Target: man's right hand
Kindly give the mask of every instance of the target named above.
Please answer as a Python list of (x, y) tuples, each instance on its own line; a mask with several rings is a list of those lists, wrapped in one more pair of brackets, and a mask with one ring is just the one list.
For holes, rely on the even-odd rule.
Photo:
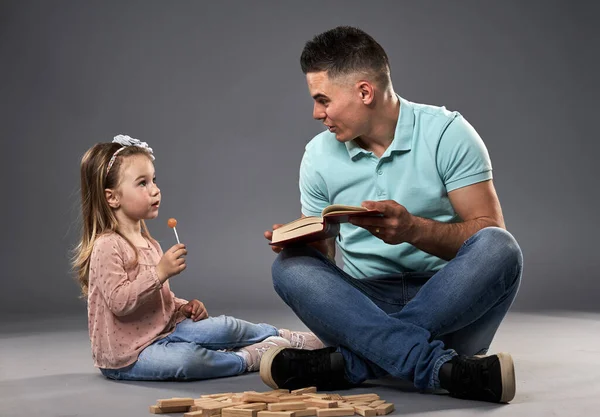
[(176, 244), (169, 249), (163, 256), (156, 267), (158, 278), (163, 283), (169, 278), (182, 272), (186, 267), (184, 255), (188, 254), (184, 244)]

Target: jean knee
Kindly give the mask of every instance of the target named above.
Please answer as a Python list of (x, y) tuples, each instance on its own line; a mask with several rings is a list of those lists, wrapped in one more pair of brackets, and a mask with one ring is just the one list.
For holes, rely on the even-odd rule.
[(512, 286), (520, 283), (523, 265), (523, 255), (520, 246), (514, 237), (507, 230), (497, 227), (487, 227), (482, 229), (474, 236), (485, 251), (492, 254), (490, 261), (493, 267), (499, 268), (507, 272), (507, 285)]
[(175, 373), (176, 379), (197, 379), (198, 375), (203, 375), (202, 369), (210, 365), (210, 356), (205, 348), (198, 347), (197, 349), (191, 349), (179, 358), (179, 366)]
[(272, 277), (275, 288), (288, 288), (292, 289), (301, 281), (299, 278), (306, 275), (307, 269), (310, 268), (310, 264), (313, 260), (307, 250), (301, 247), (299, 248), (286, 248), (279, 253), (271, 268), (272, 272)]

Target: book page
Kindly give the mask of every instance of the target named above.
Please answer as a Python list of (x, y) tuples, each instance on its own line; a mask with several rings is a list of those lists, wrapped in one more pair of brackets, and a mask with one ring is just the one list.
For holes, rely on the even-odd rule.
[(276, 230), (280, 233), (284, 233), (288, 231), (303, 227), (308, 225), (315, 224), (321, 224), (323, 221), (323, 217), (310, 216), (295, 220), (284, 225), (277, 229)]
[(328, 214), (332, 214), (352, 212), (365, 212), (370, 210), (363, 207), (343, 205), (341, 204), (335, 204), (326, 207), (322, 213), (323, 218)]

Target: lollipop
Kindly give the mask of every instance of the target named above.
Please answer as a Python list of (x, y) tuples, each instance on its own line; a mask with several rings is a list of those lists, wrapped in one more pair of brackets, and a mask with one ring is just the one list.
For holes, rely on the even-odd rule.
[(172, 228), (173, 228), (178, 244), (180, 243), (176, 229), (177, 221), (175, 218), (172, 218), (168, 219), (168, 226)]

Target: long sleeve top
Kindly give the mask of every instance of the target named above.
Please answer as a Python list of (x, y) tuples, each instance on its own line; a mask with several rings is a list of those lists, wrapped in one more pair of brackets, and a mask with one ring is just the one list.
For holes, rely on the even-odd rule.
[(129, 243), (117, 233), (109, 233), (99, 237), (94, 244), (90, 262), (88, 301), (88, 325), (93, 359), (96, 367), (107, 369), (118, 369), (134, 363), (143, 349), (155, 341), (164, 337), (173, 332), (177, 323), (186, 318), (178, 310), (188, 301), (175, 297), (166, 280), (162, 285), (157, 276), (156, 268), (163, 254), (162, 250), (157, 241), (147, 239), (148, 247), (138, 247), (138, 263), (134, 266), (135, 254)]

